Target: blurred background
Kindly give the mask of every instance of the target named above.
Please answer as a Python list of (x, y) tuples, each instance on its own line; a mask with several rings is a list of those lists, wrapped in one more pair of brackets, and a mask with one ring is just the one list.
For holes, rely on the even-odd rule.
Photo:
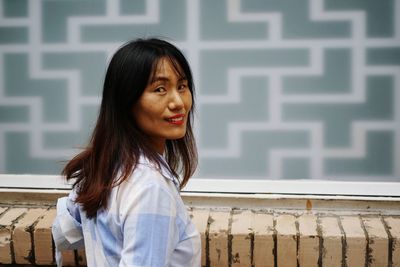
[(164, 37), (183, 50), (193, 69), (197, 93), (196, 132), (200, 157), (197, 178), (216, 179), (292, 180), (297, 179), (348, 181), (400, 181), (400, 0), (133, 0), (1, 0), (0, 5), (0, 174), (58, 174), (65, 163), (85, 145), (94, 126), (99, 106), (105, 69), (110, 56), (123, 42), (139, 37)]

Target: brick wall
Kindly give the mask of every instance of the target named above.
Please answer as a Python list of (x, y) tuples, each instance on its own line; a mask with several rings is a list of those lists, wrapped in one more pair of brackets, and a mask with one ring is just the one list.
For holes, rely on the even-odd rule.
[[(275, 212), (259, 210), (222, 208), (189, 207), (190, 213), (201, 235), (202, 243), (202, 265), (219, 266), (313, 266), (366, 266), (366, 262), (371, 266), (400, 266), (400, 215), (384, 215), (358, 212), (357, 214), (339, 214), (323, 212), (301, 211)], [(55, 215), (54, 206), (32, 206), (28, 205), (20, 206), (5, 204), (0, 207), (0, 264), (25, 264), (50, 265), (54, 264), (54, 246), (51, 235), (51, 225)], [(69, 251), (64, 253), (64, 265), (75, 266), (85, 265), (84, 251)]]

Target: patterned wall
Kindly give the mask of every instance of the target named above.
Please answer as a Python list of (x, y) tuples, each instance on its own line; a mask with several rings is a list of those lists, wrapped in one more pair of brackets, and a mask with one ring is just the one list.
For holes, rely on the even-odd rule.
[(196, 131), (201, 159), (197, 177), (207, 178), (258, 179), (307, 179), (400, 181), (400, 0), (153, 0), (1, 0), (0, 5), (0, 173), (27, 173), (58, 174), (66, 160), (84, 145), (93, 127), (100, 99), (103, 76), (109, 57), (122, 42), (136, 37), (149, 36), (165, 36), (183, 49), (192, 65), (196, 80), (197, 92), (197, 124)]

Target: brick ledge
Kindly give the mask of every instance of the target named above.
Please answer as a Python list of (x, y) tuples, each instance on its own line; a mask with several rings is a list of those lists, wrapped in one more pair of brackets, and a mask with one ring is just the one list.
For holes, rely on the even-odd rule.
[[(210, 193), (207, 198), (199, 194), (185, 194), (184, 199), (202, 238), (203, 252), (202, 265), (219, 266), (344, 266), (365, 266), (365, 262), (372, 266), (400, 266), (400, 207), (398, 199), (363, 200), (339, 199), (332, 200), (315, 197), (299, 197), (251, 198), (244, 196), (229, 197)], [(0, 196), (0, 264), (23, 264), (54, 265), (54, 251), (51, 235), (51, 223), (55, 215), (54, 199), (66, 193), (64, 192), (39, 196), (32, 193), (2, 192)], [(68, 251), (64, 256), (66, 266), (85, 265), (84, 251)], [(340, 206), (344, 207), (344, 211), (339, 210)], [(342, 205), (348, 203), (347, 207)]]

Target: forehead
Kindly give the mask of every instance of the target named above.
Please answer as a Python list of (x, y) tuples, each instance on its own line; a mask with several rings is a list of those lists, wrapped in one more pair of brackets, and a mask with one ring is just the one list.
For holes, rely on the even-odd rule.
[(156, 62), (155, 67), (152, 74), (151, 80), (158, 76), (164, 76), (167, 74), (171, 75), (173, 74), (180, 78), (186, 76), (184, 72), (181, 67), (177, 61), (169, 58), (164, 57), (160, 59), (159, 59), (157, 63)]

